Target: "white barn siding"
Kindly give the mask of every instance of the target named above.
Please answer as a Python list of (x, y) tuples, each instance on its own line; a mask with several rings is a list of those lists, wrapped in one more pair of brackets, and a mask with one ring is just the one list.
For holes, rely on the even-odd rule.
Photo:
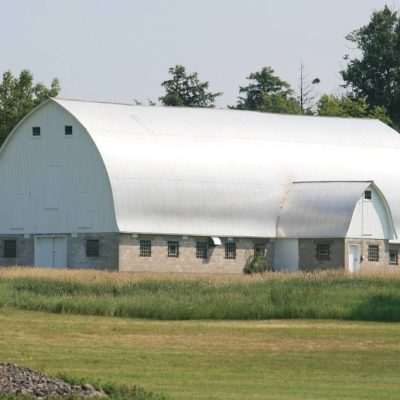
[(388, 210), (380, 194), (373, 188), (368, 188), (372, 193), (372, 200), (364, 199), (364, 195), (360, 198), (355, 207), (349, 229), (346, 236), (348, 238), (363, 238), (386, 239), (393, 239), (393, 233), (391, 225), (391, 218), (388, 214)]
[[(2, 187), (0, 215), (0, 234), (24, 233), (29, 234), (96, 232), (115, 232), (117, 229), (115, 221), (112, 196), (108, 179), (102, 159), (91, 138), (76, 120), (53, 102), (48, 102), (22, 122), (6, 144), (6, 149), (0, 153), (0, 180)], [(64, 132), (65, 125), (73, 125), (73, 136), (66, 136)], [(32, 126), (41, 126), (41, 135), (37, 137), (32, 135)]]

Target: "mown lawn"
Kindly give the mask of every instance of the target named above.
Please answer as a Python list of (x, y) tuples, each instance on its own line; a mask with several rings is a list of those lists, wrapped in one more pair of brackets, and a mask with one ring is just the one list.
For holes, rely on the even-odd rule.
[(155, 321), (105, 317), (54, 314), (2, 308), (0, 312), (0, 360), (14, 362), (40, 369), (52, 374), (63, 373), (73, 378), (84, 378), (127, 385), (139, 384), (148, 390), (165, 393), (173, 399), (308, 399), (400, 399), (400, 325), (395, 323), (315, 321), (165, 321)]

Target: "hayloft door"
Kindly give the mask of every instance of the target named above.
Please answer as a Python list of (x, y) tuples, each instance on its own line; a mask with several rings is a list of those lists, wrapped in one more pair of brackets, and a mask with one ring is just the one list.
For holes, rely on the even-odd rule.
[(39, 237), (41, 236), (35, 238), (35, 246), (34, 250), (35, 266), (41, 267), (56, 268), (67, 268), (67, 238), (63, 236), (45, 237)]
[(360, 251), (360, 246), (358, 245), (349, 245), (349, 272), (352, 273), (356, 273), (360, 271), (360, 260), (361, 256)]

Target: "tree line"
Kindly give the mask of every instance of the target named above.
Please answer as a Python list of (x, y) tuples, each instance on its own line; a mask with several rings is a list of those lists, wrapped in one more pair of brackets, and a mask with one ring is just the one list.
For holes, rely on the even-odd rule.
[[(297, 94), (289, 83), (281, 79), (269, 65), (260, 70), (250, 73), (247, 77), (247, 85), (239, 87), (239, 94), (236, 104), (227, 106), (232, 109), (300, 115), (310, 115), (367, 118), (376, 118), (400, 131), (400, 15), (386, 5), (382, 10), (373, 13), (368, 24), (350, 33), (346, 38), (358, 51), (354, 59), (349, 55), (343, 56), (347, 64), (345, 69), (340, 72), (343, 82), (343, 95), (325, 94), (316, 99), (313, 94), (315, 85), (320, 83), (319, 77), (309, 81), (305, 75), (301, 65), (299, 90)], [(57, 96), (60, 91), (59, 81), (54, 79), (49, 88), (39, 82), (35, 84), (32, 74), (25, 69), (16, 78), (10, 71), (4, 72), (0, 87), (0, 144), (3, 142), (16, 123), (35, 107), (47, 98)], [(165, 93), (158, 99), (163, 106), (190, 107), (214, 107), (216, 100), (223, 93), (209, 91), (209, 81), (201, 81), (197, 72), (188, 73), (182, 64), (169, 68), (170, 78), (160, 84)], [(156, 105), (154, 101), (149, 101), (149, 105)]]

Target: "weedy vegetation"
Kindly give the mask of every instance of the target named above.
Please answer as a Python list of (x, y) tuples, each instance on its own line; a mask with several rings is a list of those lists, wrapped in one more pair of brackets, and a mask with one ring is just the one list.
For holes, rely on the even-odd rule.
[(165, 320), (254, 320), (277, 319), (325, 319), (400, 322), (400, 273), (383, 274), (350, 276), (343, 273), (287, 274), (268, 273), (249, 276), (210, 276), (143, 274), (126, 274), (92, 271), (63, 271), (28, 269), (12, 269), (0, 271), (0, 305), (25, 310), (45, 311), (55, 313), (108, 316)]

